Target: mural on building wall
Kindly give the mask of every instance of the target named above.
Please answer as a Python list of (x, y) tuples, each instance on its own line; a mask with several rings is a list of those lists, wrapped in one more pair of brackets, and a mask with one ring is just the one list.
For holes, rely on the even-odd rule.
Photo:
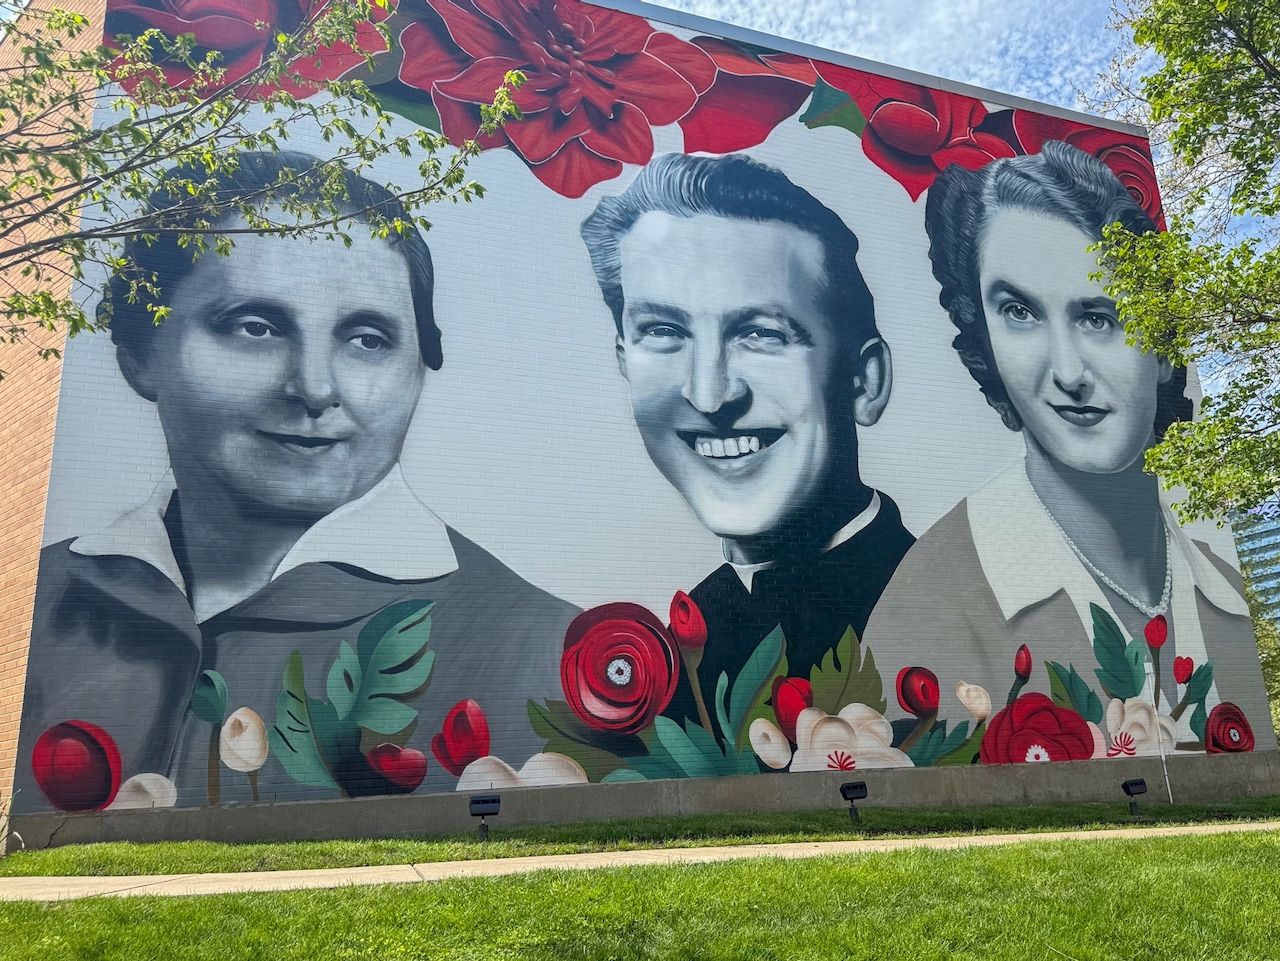
[[(699, 35), (575, 0), (428, 0), (385, 15), (395, 53), (372, 28), (362, 34), (378, 68), (369, 76), (387, 109), (460, 143), (477, 133), (480, 109), (510, 69), (530, 77), (515, 95), (525, 116), (482, 144), (519, 159), (519, 196), (485, 203), (573, 203), (578, 232), (568, 239), (596, 286), (564, 308), (583, 320), (572, 336), (612, 344), (635, 432), (655, 471), (686, 503), (691, 524), (718, 538), (724, 558), (657, 612), (626, 597), (589, 607), (554, 596), (506, 566), (512, 543), (477, 544), (432, 511), (401, 464), (407, 437), (429, 433), (453, 328), (436, 324), (437, 272), (422, 236), (326, 243), (248, 235), (227, 255), (193, 259), (170, 235), (130, 252), (158, 275), (170, 318), (158, 328), (117, 277), (103, 291), (119, 375), (159, 420), (168, 472), (149, 499), (104, 528), (50, 543), (42, 554), (20, 745), (17, 809), (81, 811), (776, 772), (1078, 760), (1157, 753), (1245, 751), (1275, 747), (1238, 571), (1178, 526), (1142, 456), (1171, 422), (1191, 415), (1186, 372), (1127, 344), (1088, 247), (1117, 219), (1140, 231), (1163, 226), (1148, 145), (1132, 136), (718, 37)], [(926, 380), (893, 362), (904, 333), (887, 336), (878, 320), (893, 297), (863, 276), (870, 239), (794, 178), (766, 144), (785, 122), (866, 157), (880, 186), (921, 208), (932, 268), (910, 282), (937, 292), (955, 354)], [(860, 439), (913, 395), (972, 376), (994, 414), (976, 430), (1018, 431), (1026, 452), (912, 536), (890, 480), (865, 481)], [(224, 52), (229, 84), (258, 64), (273, 26), (287, 26), (319, 2), (219, 6), (110, 0), (107, 37), (154, 27)], [(251, 155), (221, 190), (246, 197), (286, 166), (305, 172), (310, 156)], [(299, 67), (290, 91), (312, 96), (310, 80), (368, 70), (352, 50), (333, 49)], [(352, 208), (395, 203), (378, 183), (351, 177)], [(590, 581), (593, 563), (549, 542), (543, 549)], [(941, 311), (904, 334), (933, 337), (947, 327)], [(76, 453), (59, 450), (52, 484), (77, 470)], [(499, 302), (476, 294), (473, 323), (484, 324)], [(501, 385), (475, 382), (464, 396), (480, 405)], [(900, 470), (947, 472), (946, 462), (903, 463)]]

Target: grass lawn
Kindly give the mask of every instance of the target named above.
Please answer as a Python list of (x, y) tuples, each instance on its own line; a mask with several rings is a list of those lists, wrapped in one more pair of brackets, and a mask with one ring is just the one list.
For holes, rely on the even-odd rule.
[(93, 899), (52, 905), (0, 904), (0, 959), (255, 960), (343, 961), (347, 959), (535, 959), (539, 961), (658, 959), (771, 961), (933, 959), (1128, 959), (1192, 961), (1275, 959), (1280, 933), (1280, 833), (1260, 834), (1111, 841), (1049, 842), (951, 852), (921, 850), (794, 862), (770, 861), (545, 873), (510, 878), (468, 879), (430, 885), (188, 898)]
[[(500, 818), (494, 822), (491, 841), (483, 844), (472, 837), (427, 840), (364, 840), (237, 845), (197, 841), (139, 844), (117, 843), (67, 846), (43, 851), (18, 852), (0, 860), (0, 876), (165, 874), (322, 868), (667, 847), (847, 839), (909, 835), (1018, 832), (1124, 826), (1132, 825), (1124, 799), (1112, 804), (1065, 805), (1036, 807), (1008, 806), (939, 811), (886, 808), (865, 809), (861, 825), (852, 826), (845, 811), (689, 816), (586, 823), (549, 827), (502, 829)], [(1159, 824), (1280, 818), (1280, 796), (1200, 805), (1143, 805), (1144, 824)]]

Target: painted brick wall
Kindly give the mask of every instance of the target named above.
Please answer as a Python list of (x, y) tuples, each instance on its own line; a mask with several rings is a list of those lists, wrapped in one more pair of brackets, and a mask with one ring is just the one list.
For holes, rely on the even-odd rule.
[[(11, 788), (23, 694), (37, 570), (50, 472), (62, 364), (58, 360), (42, 361), (31, 345), (0, 345), (0, 368), (8, 374), (0, 386), (0, 615), (0, 798), (8, 799)], [(104, 0), (57, 0), (58, 8), (79, 12), (101, 23)], [(19, 63), (18, 54), (8, 45), (0, 48), (0, 69)], [(79, 39), (87, 48), (100, 40), (100, 30), (91, 27)], [(61, 346), (62, 335), (45, 334), (39, 343), (44, 346)], [(11, 275), (4, 276), (4, 289), (26, 283), (25, 279)], [(39, 7), (54, 6), (47, 0), (40, 0)], [(56, 297), (66, 291), (54, 288)]]

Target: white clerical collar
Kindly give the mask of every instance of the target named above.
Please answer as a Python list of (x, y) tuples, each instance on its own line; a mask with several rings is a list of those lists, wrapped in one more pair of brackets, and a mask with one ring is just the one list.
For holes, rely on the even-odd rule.
[[(1091, 631), (1091, 603), (1115, 615), (1104, 592), (1071, 549), (1038, 500), (1028, 481), (1021, 459), (967, 498), (966, 505), (969, 525), (981, 568), (1006, 621), (1062, 590), (1068, 595), (1087, 630)], [(1248, 606), (1240, 593), (1179, 526), (1162, 494), (1160, 508), (1170, 546), (1173, 608), (1169, 613), (1178, 633), (1179, 652), (1203, 645), (1193, 595), (1197, 591), (1205, 600), (1226, 613), (1248, 616)]]
[[(824, 554), (847, 542), (873, 522), (878, 515), (881, 505), (881, 499), (878, 491), (872, 491), (872, 497), (866, 508), (838, 530), (822, 549)], [(775, 562), (770, 561), (753, 564), (738, 564), (728, 561), (748, 591), (751, 590), (755, 574), (773, 566)]]
[[(273, 572), (272, 581), (307, 563), (342, 563), (391, 580), (422, 580), (443, 576), (457, 569), (457, 561), (445, 523), (424, 505), (408, 486), (398, 463), (382, 480), (361, 497), (346, 504), (321, 519), (303, 534)], [(77, 538), (68, 547), (74, 553), (90, 556), (124, 556), (136, 558), (160, 571), (185, 593), (184, 581), (171, 545), (163, 518), (175, 489), (173, 475), (167, 475), (144, 504), (120, 517), (102, 532)]]

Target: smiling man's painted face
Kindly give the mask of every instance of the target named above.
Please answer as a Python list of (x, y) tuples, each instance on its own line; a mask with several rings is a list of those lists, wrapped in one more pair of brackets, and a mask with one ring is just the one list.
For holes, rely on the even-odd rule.
[(1106, 295), (1104, 282), (1090, 277), (1099, 271), (1096, 255), (1088, 249), (1095, 239), (1064, 219), (1013, 208), (999, 210), (983, 231), (979, 279), (989, 338), (999, 374), (1031, 440), (1062, 465), (1090, 473), (1116, 473), (1133, 465), (1153, 441), (1158, 385), (1172, 375), (1169, 364), (1127, 343), (1114, 301)]
[(723, 538), (738, 539), (769, 534), (810, 508), (840, 470), (856, 472), (856, 446), (846, 346), (823, 308), (826, 273), (821, 241), (806, 230), (780, 222), (758, 222), (703, 215), (686, 219), (652, 211), (640, 217), (620, 243), (621, 281), (626, 300), (617, 350), (640, 433), (654, 464), (686, 499), (702, 524)]
[(171, 316), (156, 330), (145, 357), (132, 361), (134, 386), (156, 403), (179, 488), (228, 497), (253, 509), (295, 517), (317, 518), (364, 494), (389, 472), (397, 460), (421, 391), (425, 367), (420, 355), (407, 263), (388, 243), (358, 233), (349, 249), (339, 242), (245, 235), (227, 257), (208, 253), (170, 294)]

